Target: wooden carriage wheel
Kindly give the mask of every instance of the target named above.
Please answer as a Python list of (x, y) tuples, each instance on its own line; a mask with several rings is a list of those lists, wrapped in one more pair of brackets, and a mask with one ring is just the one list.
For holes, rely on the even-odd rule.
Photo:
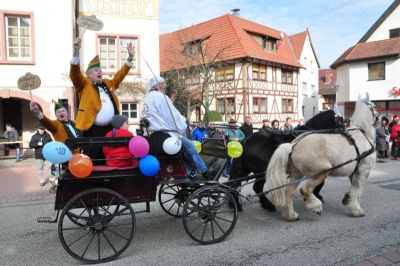
[(192, 193), (200, 187), (197, 185), (191, 185), (179, 183), (180, 184), (170, 184), (166, 183), (161, 185), (158, 194), (158, 199), (162, 209), (168, 214), (174, 217), (181, 218), (184, 206), (184, 205), (187, 200)]
[(123, 196), (116, 192), (108, 189), (98, 188), (84, 191), (78, 194), (70, 200), (64, 208), (59, 220), (58, 229), (59, 237), (62, 245), (69, 255), (80, 261), (86, 263), (100, 263), (112, 261), (124, 252), (131, 243), (133, 239), (136, 227), (135, 214), (130, 204)]
[(187, 234), (195, 241), (201, 244), (212, 244), (221, 242), (232, 232), (237, 222), (238, 212), (237, 206), (233, 196), (229, 191), (217, 185), (218, 186), (206, 186), (192, 193), (186, 202), (184, 207), (182, 216), (184, 228)]

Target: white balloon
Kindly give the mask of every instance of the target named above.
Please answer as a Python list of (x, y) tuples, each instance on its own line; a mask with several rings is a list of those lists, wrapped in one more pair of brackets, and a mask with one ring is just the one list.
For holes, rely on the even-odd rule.
[(166, 139), (163, 144), (163, 150), (168, 154), (173, 155), (179, 152), (181, 148), (182, 144), (180, 139), (174, 137), (170, 137)]

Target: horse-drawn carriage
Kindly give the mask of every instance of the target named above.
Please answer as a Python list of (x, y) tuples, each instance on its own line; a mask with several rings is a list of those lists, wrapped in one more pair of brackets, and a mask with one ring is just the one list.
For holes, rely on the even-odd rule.
[[(150, 154), (156, 156), (161, 168), (155, 176), (144, 176), (138, 167), (117, 168), (100, 165), (94, 166), (90, 175), (85, 178), (76, 178), (68, 169), (62, 172), (59, 179), (54, 209), (58, 211), (56, 219), (52, 221), (41, 218), (37, 221), (58, 223), (58, 232), (61, 243), (65, 250), (74, 258), (85, 263), (95, 263), (111, 261), (124, 252), (132, 242), (135, 233), (136, 225), (135, 212), (131, 204), (136, 203), (145, 203), (145, 212), (150, 212), (150, 202), (155, 201), (158, 191), (158, 200), (163, 210), (170, 215), (176, 217), (182, 217), (184, 229), (193, 240), (201, 244), (209, 244), (221, 242), (231, 233), (236, 224), (238, 212), (232, 194), (232, 189), (219, 183), (218, 178), (221, 174), (226, 163), (227, 151), (222, 139), (207, 139), (202, 146), (202, 156), (206, 161), (214, 155), (217, 159), (220, 167), (218, 172), (212, 180), (205, 180), (201, 175), (191, 178), (186, 169), (181, 152), (175, 155), (169, 155), (162, 151), (162, 143), (170, 135), (160, 132), (155, 132), (148, 139), (150, 146)], [(131, 138), (125, 137), (117, 138), (92, 138), (68, 139), (65, 144), (72, 151), (79, 148), (128, 145)]]
[[(352, 185), (341, 202), (348, 207), (351, 215), (356, 217), (365, 216), (360, 204), (362, 188), (375, 161), (372, 130), (377, 121), (377, 113), (369, 100), (357, 105), (353, 117), (353, 127), (347, 130), (334, 129), (296, 138), (294, 142), (279, 146), (275, 152), (271, 152), (262, 157), (251, 157), (261, 152), (260, 145), (249, 154), (245, 151), (240, 162), (248, 163), (231, 169), (245, 175), (251, 170), (255, 174), (220, 183), (218, 179), (226, 163), (228, 153), (222, 139), (206, 139), (202, 146), (202, 156), (217, 156), (221, 167), (213, 180), (204, 180), (200, 175), (192, 180), (186, 170), (182, 154), (172, 156), (164, 153), (161, 147), (167, 136), (163, 133), (151, 135), (148, 139), (150, 146), (150, 154), (155, 155), (160, 163), (160, 171), (153, 177), (144, 176), (139, 169), (114, 169), (103, 166), (95, 167), (89, 177), (77, 180), (68, 170), (60, 176), (55, 205), (55, 209), (61, 212), (58, 224), (59, 238), (65, 250), (74, 258), (85, 263), (94, 263), (111, 261), (123, 253), (133, 240), (136, 225), (135, 214), (131, 203), (146, 202), (146, 211), (150, 211), (149, 202), (156, 200), (156, 194), (163, 210), (171, 216), (182, 217), (184, 229), (192, 239), (201, 244), (209, 244), (221, 242), (234, 230), (238, 215), (238, 197), (241, 196), (237, 182), (248, 181), (262, 175), (261, 182), (267, 180), (270, 189), (254, 196), (264, 196), (271, 191), (275, 203), (284, 208), (284, 217), (291, 222), (298, 219), (298, 214), (293, 211), (292, 199), (297, 185), (304, 180), (308, 180), (300, 191), (305, 200), (308, 209), (320, 215), (322, 208), (322, 201), (312, 194), (315, 187), (323, 182), (327, 176), (350, 176)], [(111, 146), (128, 145), (130, 138), (94, 138), (69, 140), (65, 143), (71, 150), (93, 146)], [(302, 142), (309, 146), (316, 145), (321, 149), (318, 153), (296, 148), (302, 146)], [(249, 157), (255, 163), (264, 164), (265, 172), (260, 172), (248, 161)], [(337, 147), (338, 141), (344, 141), (343, 145)], [(315, 161), (314, 165), (310, 164), (310, 160)], [(345, 155), (339, 151), (345, 149)]]

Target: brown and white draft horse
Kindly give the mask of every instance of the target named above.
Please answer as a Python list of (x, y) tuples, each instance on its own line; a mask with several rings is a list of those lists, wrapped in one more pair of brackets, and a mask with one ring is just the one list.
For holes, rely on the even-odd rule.
[[(310, 177), (300, 191), (309, 210), (320, 215), (322, 211), (322, 202), (312, 194), (314, 188), (323, 182), (327, 176), (334, 177), (348, 176), (351, 182), (350, 188), (342, 200), (342, 204), (348, 207), (351, 217), (361, 217), (365, 214), (360, 204), (363, 187), (376, 160), (373, 144), (374, 128), (378, 127), (378, 114), (367, 93), (366, 98), (359, 97), (351, 120), (353, 125), (347, 129), (347, 135), (339, 133), (335, 134), (313, 133), (299, 136), (291, 143), (280, 145), (271, 158), (266, 175), (266, 186), (270, 189), (296, 181), (306, 176)], [(283, 217), (289, 221), (295, 221), (299, 219), (299, 215), (294, 210), (292, 200), (299, 182), (273, 191), (271, 193), (273, 203), (279, 207), (283, 207)]]

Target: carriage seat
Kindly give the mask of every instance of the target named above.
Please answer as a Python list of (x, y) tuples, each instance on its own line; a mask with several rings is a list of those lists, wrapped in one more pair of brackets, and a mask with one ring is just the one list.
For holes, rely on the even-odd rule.
[(153, 155), (159, 158), (159, 157), (166, 158), (164, 157), (171, 158), (180, 157), (181, 155), (182, 150), (176, 154), (175, 155), (171, 155), (166, 153), (163, 148), (163, 144), (165, 140), (169, 138), (171, 136), (167, 133), (162, 131), (155, 131), (151, 133), (149, 137), (144, 137), (148, 140), (150, 148), (149, 154)]

